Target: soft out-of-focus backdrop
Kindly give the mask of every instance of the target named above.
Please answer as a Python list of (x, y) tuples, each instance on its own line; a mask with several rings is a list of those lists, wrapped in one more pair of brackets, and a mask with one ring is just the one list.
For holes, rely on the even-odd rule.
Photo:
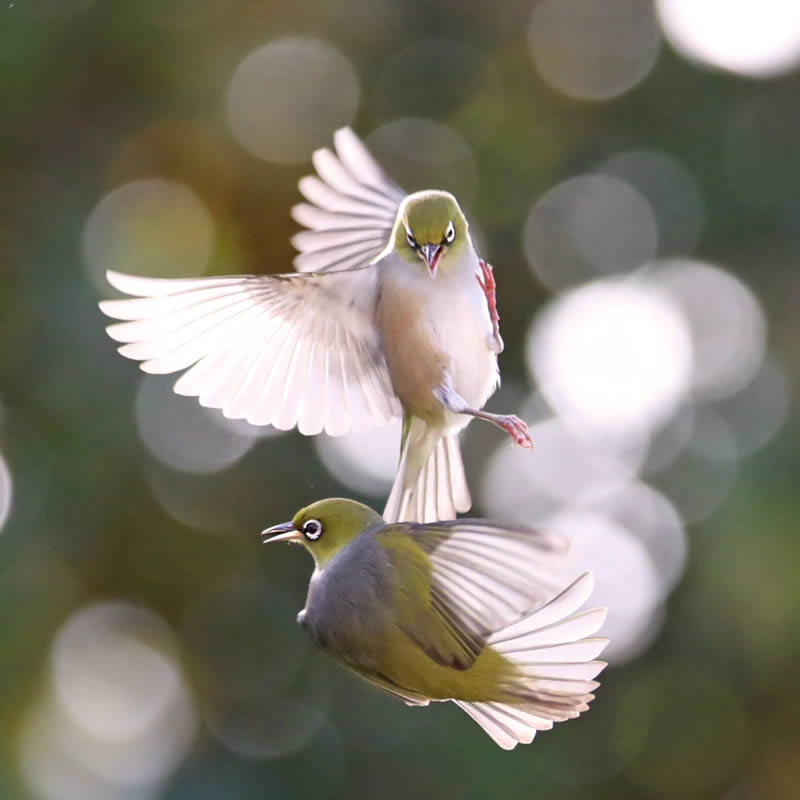
[[(333, 798), (794, 798), (800, 784), (797, 663), (800, 656), (800, 426), (795, 393), (800, 373), (800, 4), (789, 0), (507, 0), (500, 2), (353, 0), (321, 4), (204, 0), (180, 1), (3, 0), (0, 21), (0, 479), (0, 797), (50, 800)], [(95, 303), (108, 294), (104, 269), (170, 277), (290, 269), (296, 181), (309, 170), (310, 153), (343, 124), (353, 125), (403, 186), (451, 188), (469, 211), (483, 254), (495, 264), (504, 337), (503, 386), (491, 407), (521, 410), (538, 444), (531, 456), (488, 426), (471, 425), (464, 440), (477, 511), (561, 529), (575, 539), (575, 569), (594, 568), (598, 602), (609, 605), (610, 666), (591, 712), (510, 753), (500, 752), (467, 717), (449, 705), (413, 711), (371, 691), (313, 651), (295, 622), (312, 564), (298, 549), (260, 547), (258, 532), (314, 498), (344, 493), (381, 506), (396, 462), (397, 429), (315, 440), (230, 422), (169, 390), (174, 379), (147, 377), (116, 353)]]

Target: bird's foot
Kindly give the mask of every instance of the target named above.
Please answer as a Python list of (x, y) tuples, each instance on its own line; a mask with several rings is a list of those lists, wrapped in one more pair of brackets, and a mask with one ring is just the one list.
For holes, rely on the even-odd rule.
[(493, 274), (493, 269), (491, 265), (480, 258), (479, 265), (481, 272), (476, 278), (486, 298), (490, 315), (493, 325), (497, 329), (499, 325), (499, 314), (497, 310), (496, 293), (496, 283)]
[(493, 267), (482, 259), (479, 259), (479, 266), (482, 272), (476, 278), (486, 298), (490, 317), (492, 325), (492, 333), (489, 339), (489, 349), (498, 354), (504, 350), (504, 344), (499, 331), (499, 314), (497, 310), (496, 293), (496, 283), (493, 274)]
[(511, 436), (512, 440), (518, 445), (524, 448), (529, 449), (533, 448), (533, 442), (528, 430), (527, 424), (515, 415), (497, 415), (494, 420), (495, 424)]

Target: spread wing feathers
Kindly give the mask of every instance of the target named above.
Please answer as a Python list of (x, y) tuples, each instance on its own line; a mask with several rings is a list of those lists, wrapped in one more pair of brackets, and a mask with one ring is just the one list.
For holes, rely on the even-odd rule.
[(111, 285), (137, 299), (103, 301), (99, 306), (107, 316), (124, 321), (107, 328), (110, 337), (123, 344), (119, 353), (142, 362), (142, 370), (163, 375), (192, 367), (175, 383), (176, 393), (198, 397), (202, 405), (220, 409), (230, 418), (243, 418), (256, 425), (271, 424), (284, 430), (297, 426), (301, 433), (312, 435), (324, 430), (333, 435), (386, 423), (401, 413), (372, 318), (377, 287), (372, 269), (321, 275), (297, 274), (262, 276), (251, 275), (183, 280), (151, 279), (110, 272), (106, 274)]
[(518, 669), (518, 675), (503, 688), (509, 702), (455, 702), (467, 713), (504, 749), (513, 749), (517, 743), (530, 743), (538, 730), (550, 729), (554, 723), (576, 717), (587, 709), (598, 683), (594, 679), (606, 666), (605, 662), (595, 660), (607, 644), (606, 638), (591, 636), (602, 626), (607, 610), (598, 608), (575, 613), (589, 597), (593, 587), (592, 576), (586, 573), (541, 608), (525, 615), (489, 637), (487, 644), (510, 661)]
[(291, 212), (295, 220), (308, 229), (295, 235), (291, 241), (299, 253), (293, 263), (299, 272), (339, 270), (371, 264), (388, 243), (398, 208), (406, 194), (390, 179), (350, 128), (342, 128), (334, 134), (335, 153), (325, 147), (316, 151), (312, 158), (317, 174), (305, 177), (299, 181), (300, 192), (309, 202), (296, 205)]
[(491, 635), (556, 594), (564, 585), (557, 580), (568, 545), (561, 537), (527, 529), (511, 528), (481, 520), (464, 519), (423, 525), (405, 523), (388, 526), (379, 535), (402, 579), (398, 603), (398, 624), (434, 661), (458, 669), (466, 669), (474, 663)]

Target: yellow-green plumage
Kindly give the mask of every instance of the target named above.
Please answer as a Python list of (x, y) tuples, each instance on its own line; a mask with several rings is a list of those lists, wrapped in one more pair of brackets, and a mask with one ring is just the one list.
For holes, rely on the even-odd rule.
[[(563, 555), (563, 541), (534, 531), (477, 520), (463, 520), (428, 524), (386, 523), (372, 509), (349, 500), (333, 499), (318, 502), (298, 512), (291, 523), (273, 529), (284, 533), (276, 538), (299, 541), (310, 551), (317, 565), (300, 622), (315, 642), (330, 655), (372, 683), (414, 705), (439, 700), (455, 700), (504, 748), (532, 739), (534, 732), (585, 711), (603, 663), (594, 660), (606, 640), (586, 637), (602, 625), (603, 610), (573, 613), (588, 595), (592, 581), (585, 575), (561, 593), (547, 576)], [(313, 540), (303, 532), (318, 533)]]
[[(418, 254), (409, 245), (407, 234), (411, 233), (418, 245), (431, 244), (435, 245), (446, 244), (450, 257), (443, 260), (442, 264), (444, 268), (465, 251), (469, 244), (468, 233), (468, 223), (456, 200), (450, 193), (437, 190), (427, 190), (410, 194), (400, 206), (390, 240), (392, 250), (400, 254), (417, 267), (423, 267)], [(447, 227), (451, 221), (454, 225), (455, 237), (452, 243), (447, 244), (445, 238)]]

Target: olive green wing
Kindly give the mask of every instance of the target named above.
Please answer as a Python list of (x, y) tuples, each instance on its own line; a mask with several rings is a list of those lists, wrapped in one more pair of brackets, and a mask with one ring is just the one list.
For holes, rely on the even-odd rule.
[(375, 534), (388, 553), (394, 570), (392, 607), (396, 623), (412, 641), (437, 663), (461, 670), (470, 667), (484, 647), (490, 635), (551, 598), (563, 587), (563, 562), (568, 546), (564, 538), (517, 526), (509, 526), (481, 520), (464, 519), (428, 524), (392, 524)]

